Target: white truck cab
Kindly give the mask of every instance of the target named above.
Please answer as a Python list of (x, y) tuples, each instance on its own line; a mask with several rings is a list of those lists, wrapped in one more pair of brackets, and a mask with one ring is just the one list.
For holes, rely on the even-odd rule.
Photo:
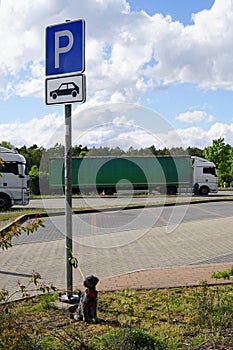
[(192, 159), (193, 171), (193, 180), (194, 192), (198, 192), (198, 194), (203, 195), (207, 195), (210, 193), (217, 193), (218, 191), (218, 179), (216, 169), (216, 167), (214, 163), (200, 157), (192, 156), (191, 159)]
[(0, 210), (6, 210), (10, 209), (14, 205), (26, 205), (29, 203), (30, 193), (30, 178), (28, 174), (25, 158), (17, 152), (0, 146), (0, 206)]

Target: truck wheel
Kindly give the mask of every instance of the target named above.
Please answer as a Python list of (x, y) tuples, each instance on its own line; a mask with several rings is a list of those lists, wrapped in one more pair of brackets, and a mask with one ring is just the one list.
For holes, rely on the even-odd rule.
[(97, 192), (99, 196), (100, 195), (103, 193), (103, 189), (101, 188), (97, 188)]
[(202, 195), (208, 195), (209, 191), (209, 188), (206, 186), (202, 186), (199, 190), (199, 194)]
[(80, 190), (77, 186), (76, 188), (72, 188), (72, 194), (76, 195), (80, 195)]
[(9, 210), (11, 207), (11, 200), (9, 196), (5, 194), (0, 194), (0, 210)]
[(167, 194), (170, 195), (176, 195), (177, 194), (177, 190), (176, 186), (168, 186), (167, 189)]
[(161, 194), (163, 194), (163, 195), (167, 193), (167, 188), (165, 186), (161, 186), (163, 187), (158, 188), (158, 192)]
[(115, 189), (113, 188), (107, 188), (104, 190), (106, 196), (107, 195), (113, 195), (115, 193)]

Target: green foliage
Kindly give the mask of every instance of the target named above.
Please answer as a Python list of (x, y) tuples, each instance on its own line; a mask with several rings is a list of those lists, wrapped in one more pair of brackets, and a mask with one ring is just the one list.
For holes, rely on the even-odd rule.
[(132, 289), (126, 289), (120, 301), (123, 312), (122, 313), (118, 318), (120, 323), (125, 326), (131, 326), (132, 324), (137, 323), (136, 310), (137, 305), (139, 300), (138, 299), (137, 295), (135, 293)]
[(233, 276), (233, 265), (232, 267), (224, 271), (222, 271), (214, 272), (211, 277), (216, 279), (220, 279), (231, 280)]
[(0, 342), (0, 349), (8, 349), (12, 350), (27, 349), (29, 350), (32, 349), (30, 343), (31, 345), (31, 338), (28, 334), (28, 329), (25, 327), (22, 328), (15, 319), (11, 315), (3, 314), (2, 314), (0, 310), (0, 335), (1, 333)]
[(83, 157), (88, 153), (88, 149), (85, 145), (84, 147), (81, 145), (77, 146), (76, 144), (73, 148), (72, 146), (72, 156), (75, 157)]
[(0, 250), (6, 250), (12, 247), (12, 239), (13, 237), (17, 237), (23, 233), (25, 233), (28, 235), (34, 233), (40, 227), (44, 227), (44, 220), (41, 218), (37, 216), (36, 218), (30, 219), (27, 220), (26, 225), (21, 225), (20, 223), (16, 223), (12, 225), (10, 229), (7, 229), (0, 232)]
[[(37, 344), (34, 340), (34, 336), (38, 335), (36, 329), (35, 330), (32, 337), (30, 326), (22, 320), (21, 321), (22, 316), (20, 315), (17, 316), (14, 303), (10, 301), (13, 296), (16, 292), (10, 294), (8, 290), (2, 289), (0, 292), (0, 349), (21, 350), (28, 350), (32, 349), (37, 350), (41, 349), (37, 345)], [(43, 292), (48, 292), (49, 298), (42, 298), (41, 303), (42, 307), (47, 307), (49, 301), (54, 300), (50, 292), (54, 290), (54, 286), (48, 286), (43, 282), (39, 282), (41, 279), (40, 273), (34, 272), (32, 276), (27, 285), (24, 285), (18, 282), (19, 292), (23, 298), (30, 297), (32, 291), (35, 291), (30, 289), (31, 285), (33, 285), (36, 287), (36, 291)]]
[(191, 156), (204, 157), (203, 152), (203, 150), (199, 148), (195, 147), (188, 147), (187, 149), (187, 153)]
[(6, 141), (2, 141), (0, 144), (0, 146), (8, 149), (15, 149), (15, 148), (11, 143)]
[(39, 170), (37, 165), (33, 165), (31, 168), (30, 172), (29, 173), (30, 177), (39, 177)]
[(19, 148), (16, 148), (17, 151), (24, 156), (27, 162), (28, 168), (30, 171), (31, 169), (34, 164), (38, 168), (40, 167), (40, 163), (42, 155), (45, 150), (43, 147), (39, 147), (35, 144), (30, 147), (23, 146)]
[(207, 281), (201, 281), (201, 290), (197, 292), (194, 304), (194, 318), (197, 322), (199, 326), (208, 328), (215, 331), (220, 331), (226, 328), (233, 328), (233, 321), (232, 316), (233, 312), (232, 297), (232, 289), (230, 289), (228, 293), (223, 293), (218, 286), (210, 288), (206, 282)]
[(23, 285), (19, 280), (17, 284), (18, 288), (14, 293), (10, 293), (7, 289), (3, 288), (0, 292), (0, 304), (3, 304), (2, 309), (8, 313), (9, 307), (9, 303), (13, 298), (15, 294), (20, 294), (21, 297), (24, 298), (30, 297), (32, 292), (48, 293), (49, 294), (56, 291), (57, 289), (52, 283), (50, 284), (45, 283), (42, 279), (41, 275), (37, 272), (34, 271), (31, 277), (27, 283)]
[(161, 350), (166, 348), (162, 341), (144, 331), (144, 330), (136, 328), (121, 328), (110, 332), (101, 338), (100, 345), (97, 349), (104, 350), (113, 350), (117, 349), (126, 350)]
[(29, 170), (30, 180), (30, 190), (34, 195), (38, 195), (40, 194), (39, 177), (39, 170), (37, 165), (33, 165), (30, 171)]
[(47, 309), (50, 308), (50, 304), (58, 299), (58, 295), (57, 293), (53, 293), (57, 290), (53, 285), (46, 285), (46, 290), (43, 285), (43, 293), (40, 297), (41, 305), (43, 309)]
[[(70, 349), (68, 350), (93, 350), (93, 346), (90, 344), (89, 346), (89, 342), (88, 338), (83, 336), (82, 332), (81, 332), (74, 327), (69, 327), (71, 328), (64, 329), (64, 331), (62, 332), (58, 332), (54, 333), (54, 336), (51, 343), (53, 346), (50, 350), (55, 350), (54, 345), (54, 340), (58, 342), (59, 346), (57, 350), (65, 349), (64, 350)], [(46, 350), (49, 348), (47, 347), (46, 346)]]
[(226, 182), (229, 186), (233, 179), (233, 151), (232, 147), (228, 144), (225, 144), (224, 140), (225, 139), (221, 137), (218, 139), (216, 139), (212, 141), (212, 146), (206, 147), (203, 152), (206, 159), (215, 163), (218, 171), (218, 174), (220, 183), (222, 183)]

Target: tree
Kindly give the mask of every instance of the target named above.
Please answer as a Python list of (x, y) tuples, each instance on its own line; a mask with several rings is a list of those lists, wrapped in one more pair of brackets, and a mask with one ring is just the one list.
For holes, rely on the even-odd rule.
[(72, 147), (72, 156), (75, 157), (79, 157), (81, 153), (83, 154), (87, 154), (88, 152), (88, 148), (86, 146), (84, 147), (81, 145), (78, 146), (76, 145)]
[(38, 195), (40, 194), (39, 181), (39, 170), (37, 165), (33, 165), (29, 173), (30, 177), (30, 189), (33, 194)]
[(186, 151), (187, 151), (187, 153), (191, 156), (203, 157), (203, 150), (197, 147), (191, 147), (189, 146)]
[(228, 144), (225, 144), (224, 140), (225, 139), (221, 137), (212, 141), (212, 146), (206, 147), (203, 152), (206, 159), (215, 163), (218, 171), (218, 175), (220, 180), (220, 182), (226, 182), (229, 186), (233, 179), (231, 173), (232, 175), (233, 159), (233, 151), (232, 147)]
[(28, 148), (25, 145), (20, 148), (16, 148), (17, 151), (25, 157), (29, 170), (30, 170), (33, 165), (35, 165), (39, 168), (42, 155), (42, 153), (46, 150), (42, 147), (38, 147), (35, 143), (34, 145)]
[(0, 146), (8, 149), (14, 149), (14, 147), (11, 143), (6, 141), (2, 141), (0, 144)]

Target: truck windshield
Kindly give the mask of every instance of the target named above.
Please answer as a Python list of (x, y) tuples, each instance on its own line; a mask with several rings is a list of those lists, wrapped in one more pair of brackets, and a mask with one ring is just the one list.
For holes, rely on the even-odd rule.
[(203, 169), (203, 173), (206, 174), (210, 174), (216, 176), (216, 168), (214, 167), (204, 167)]
[(19, 174), (18, 165), (18, 163), (16, 162), (4, 162), (4, 163), (0, 165), (0, 172), (5, 173), (11, 173), (17, 175)]

